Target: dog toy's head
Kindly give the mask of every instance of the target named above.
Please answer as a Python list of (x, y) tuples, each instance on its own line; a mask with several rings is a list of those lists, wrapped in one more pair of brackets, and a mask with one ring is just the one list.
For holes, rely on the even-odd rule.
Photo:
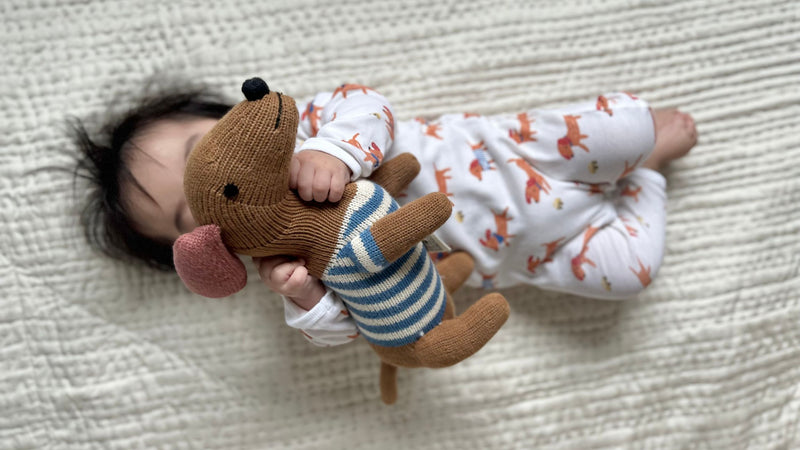
[(200, 225), (215, 224), (220, 225), (234, 217), (241, 218), (253, 207), (265, 208), (280, 202), (288, 191), (289, 169), (294, 147), (298, 121), (298, 114), (293, 98), (271, 91), (263, 80), (255, 78), (244, 82), (242, 90), (247, 99), (232, 108), (198, 144), (189, 157), (184, 175), (184, 190), (194, 218)]
[[(281, 205), (290, 194), (289, 185), (290, 164), (294, 149), (298, 120), (297, 108), (292, 98), (270, 90), (265, 82), (257, 77), (244, 82), (242, 89), (246, 99), (234, 107), (203, 137), (190, 154), (184, 174), (184, 189), (189, 207), (200, 227), (180, 237), (174, 244), (174, 259), (177, 272), (192, 291), (208, 297), (224, 297), (242, 289), (246, 281), (246, 271), (240, 260), (232, 254), (267, 245), (273, 235), (279, 234), (289, 226), (289, 218), (281, 212)], [(270, 221), (269, 228), (255, 221), (255, 217)]]

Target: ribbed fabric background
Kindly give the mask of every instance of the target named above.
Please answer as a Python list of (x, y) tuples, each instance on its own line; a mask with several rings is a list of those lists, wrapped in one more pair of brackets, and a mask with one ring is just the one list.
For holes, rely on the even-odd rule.
[[(0, 412), (0, 449), (212, 448), (393, 449), (620, 448), (800, 448), (800, 141), (800, 4), (794, 0), (610, 1), (308, 1), (170, 1), (4, 0), (0, 5)], [(239, 98), (240, 82), (253, 75), (265, 77), (271, 88), (302, 98), (349, 81), (372, 86), (392, 101), (399, 119), (466, 111), (489, 114), (574, 101), (618, 89), (633, 91), (659, 107), (680, 106), (696, 117), (702, 141), (687, 158), (674, 164), (670, 174), (666, 258), (658, 278), (638, 300), (624, 303), (593, 301), (526, 288), (509, 290), (512, 318), (489, 345), (465, 363), (445, 370), (400, 370), (398, 405), (383, 407), (378, 392), (378, 362), (364, 341), (332, 349), (316, 349), (284, 324), (280, 300), (259, 283), (252, 268), (249, 287), (230, 300), (209, 300), (188, 294), (177, 277), (112, 262), (89, 251), (79, 229), (71, 175), (49, 167), (71, 167), (74, 148), (64, 130), (67, 115), (98, 118), (113, 98), (119, 108), (156, 73), (189, 76)], [(479, 294), (462, 291), (456, 303), (462, 310)]]

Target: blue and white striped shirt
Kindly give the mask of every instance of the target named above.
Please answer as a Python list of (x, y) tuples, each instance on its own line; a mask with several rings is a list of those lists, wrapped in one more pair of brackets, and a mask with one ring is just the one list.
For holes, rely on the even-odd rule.
[(398, 209), (399, 205), (381, 186), (366, 180), (358, 180), (357, 191), (347, 210), (339, 236), (336, 254), (332, 258), (322, 277), (322, 281), (340, 296), (365, 339), (374, 344), (387, 347), (401, 346), (414, 342), (441, 322), (445, 307), (445, 294), (441, 279), (423, 245), (419, 243), (391, 264), (387, 262), (374, 240), (370, 228), (379, 219)]

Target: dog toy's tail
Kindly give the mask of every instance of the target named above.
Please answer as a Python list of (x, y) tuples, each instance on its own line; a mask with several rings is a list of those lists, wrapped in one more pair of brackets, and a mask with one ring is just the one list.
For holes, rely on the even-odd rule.
[(458, 317), (455, 317), (455, 309), (450, 294), (460, 287), (473, 270), (474, 261), (470, 255), (464, 252), (456, 252), (446, 257), (436, 265), (447, 293), (447, 304), (442, 322), (419, 339), (415, 343), (400, 347), (372, 347), (382, 359), (380, 379), (381, 396), (384, 403), (391, 404), (397, 400), (397, 366), (440, 368), (453, 365), (467, 358), (482, 348), (494, 335), (506, 321), (510, 312), (509, 305), (502, 295), (495, 293), (485, 295)]
[(381, 365), (380, 378), (380, 388), (382, 401), (387, 405), (395, 403), (397, 399), (397, 367), (382, 361)]

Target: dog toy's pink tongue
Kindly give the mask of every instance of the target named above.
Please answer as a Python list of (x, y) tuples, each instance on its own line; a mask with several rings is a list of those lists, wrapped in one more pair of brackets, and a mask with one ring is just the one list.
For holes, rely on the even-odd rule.
[(246, 268), (239, 258), (229, 251), (222, 241), (220, 228), (215, 225), (206, 225), (197, 228), (191, 232), (180, 236), (173, 245), (173, 258), (177, 273), (191, 291), (209, 298), (219, 298), (234, 294), (245, 287), (247, 276)]

